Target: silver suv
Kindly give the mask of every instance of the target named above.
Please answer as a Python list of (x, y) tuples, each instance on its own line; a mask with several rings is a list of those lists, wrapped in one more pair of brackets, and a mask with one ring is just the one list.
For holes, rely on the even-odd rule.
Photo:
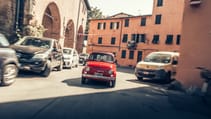
[(57, 71), (61, 71), (63, 67), (63, 60), (62, 51), (61, 47), (59, 43), (56, 39), (48, 38), (43, 38), (30, 36), (26, 36), (21, 40), (11, 47), (16, 50), (16, 54), (19, 60), (20, 66), (20, 70), (26, 70), (36, 72), (41, 74), (42, 76), (47, 77), (49, 76), (53, 68), (57, 69)]
[(15, 51), (13, 49), (9, 48), (9, 43), (3, 34), (0, 33), (0, 83), (1, 87), (2, 85), (4, 86), (12, 84), (15, 80), (16, 75), (17, 77), (18, 71), (18, 67), (19, 65), (18, 60), (16, 56)]

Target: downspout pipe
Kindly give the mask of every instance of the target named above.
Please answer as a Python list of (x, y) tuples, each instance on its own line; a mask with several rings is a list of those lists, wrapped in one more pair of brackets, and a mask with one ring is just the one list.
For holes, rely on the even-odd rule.
[(78, 32), (79, 25), (78, 27), (79, 23), (79, 20), (81, 7), (81, 2), (82, 0), (79, 1), (78, 14), (77, 19), (76, 28), (77, 32), (76, 30), (76, 36), (74, 44), (74, 48), (78, 47), (77, 46), (76, 43), (77, 45)]
[(19, 20), (20, 6), (20, 0), (16, 0), (16, 13), (15, 26), (15, 30), (16, 34), (18, 30), (19, 32)]

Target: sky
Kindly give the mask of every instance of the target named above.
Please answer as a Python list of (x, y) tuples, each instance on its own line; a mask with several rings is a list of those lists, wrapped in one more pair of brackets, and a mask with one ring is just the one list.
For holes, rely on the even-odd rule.
[(122, 12), (133, 15), (148, 15), (152, 13), (153, 0), (89, 0), (89, 3), (91, 7), (96, 7), (102, 11), (103, 15), (107, 16), (111, 16)]

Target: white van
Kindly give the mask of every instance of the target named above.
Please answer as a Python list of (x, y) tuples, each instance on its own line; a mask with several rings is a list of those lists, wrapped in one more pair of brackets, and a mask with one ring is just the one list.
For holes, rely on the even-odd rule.
[(63, 67), (66, 68), (78, 67), (79, 61), (79, 57), (78, 53), (75, 49), (71, 48), (64, 47), (63, 50), (63, 56), (64, 62), (63, 60), (64, 64), (63, 62)]
[(176, 72), (176, 67), (178, 63), (179, 53), (175, 52), (153, 52), (146, 56), (146, 58), (142, 61), (138, 62), (135, 69), (135, 73), (136, 77), (140, 80), (146, 79), (161, 80), (165, 80), (169, 81), (174, 78), (175, 78)]

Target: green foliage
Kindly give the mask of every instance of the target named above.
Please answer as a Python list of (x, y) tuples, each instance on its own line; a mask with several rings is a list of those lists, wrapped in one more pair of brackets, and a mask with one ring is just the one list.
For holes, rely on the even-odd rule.
[(42, 37), (45, 30), (47, 30), (42, 26), (44, 25), (26, 25), (23, 29), (23, 35), (26, 36), (35, 36)]
[(89, 27), (89, 20), (92, 19), (100, 19), (105, 18), (105, 17), (101, 11), (101, 10), (96, 7), (93, 8), (92, 6), (90, 11), (88, 11), (87, 19), (88, 19), (86, 27), (85, 33), (88, 33)]
[(89, 12), (88, 10), (88, 19), (99, 19), (104, 18), (103, 14), (102, 14), (101, 10), (96, 7), (94, 9), (93, 6)]

